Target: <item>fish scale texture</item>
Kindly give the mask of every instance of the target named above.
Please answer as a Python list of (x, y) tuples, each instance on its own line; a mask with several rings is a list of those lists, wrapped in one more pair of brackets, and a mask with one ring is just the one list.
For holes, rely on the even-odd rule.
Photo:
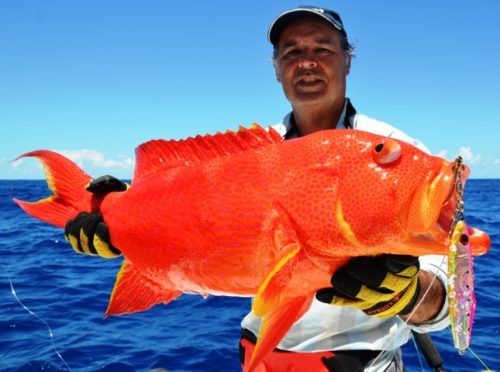
[[(104, 200), (101, 209), (106, 218), (115, 244), (134, 265), (170, 267), (172, 279), (196, 289), (197, 285), (204, 288), (244, 295), (254, 292), (277, 262), (291, 251), (291, 246), (276, 244), (275, 232), (292, 230), (307, 252), (332, 257), (371, 254), (369, 246), (381, 246), (391, 240), (403, 240), (405, 232), (399, 220), (407, 200), (424, 178), (435, 174), (442, 161), (424, 155), (408, 144), (397, 163), (381, 166), (374, 161), (371, 148), (380, 138), (364, 133), (323, 132), (315, 136), (309, 136), (307, 141), (297, 140), (263, 146), (256, 151), (243, 151), (227, 156), (218, 156), (189, 165), (157, 170), (133, 184), (126, 193), (116, 194)], [(346, 229), (352, 232), (354, 240), (346, 238)], [(140, 216), (140, 220), (122, 217), (129, 216)], [(228, 280), (220, 281), (221, 273)], [(421, 161), (413, 160), (416, 153)], [(146, 254), (136, 247), (144, 247)], [(339, 211), (344, 218), (339, 222)]]
[[(17, 202), (30, 215), (59, 226), (79, 211), (90, 209), (100, 211), (109, 228), (112, 243), (126, 257), (116, 282), (107, 311), (108, 315), (143, 311), (159, 303), (168, 303), (183, 293), (209, 295), (256, 296), (252, 310), (264, 319), (252, 362), (254, 366), (273, 349), (289, 328), (308, 308), (317, 289), (329, 286), (331, 275), (351, 257), (387, 253), (417, 255), (447, 253), (449, 224), (455, 202), (453, 163), (426, 154), (409, 144), (360, 131), (344, 130), (323, 131), (285, 142), (274, 132), (255, 126), (250, 129), (177, 141), (153, 140), (137, 148), (137, 163), (131, 187), (124, 192), (116, 192), (98, 198), (81, 190), (89, 177), (61, 155), (42, 150), (25, 155), (38, 157), (48, 169), (49, 185), (56, 196), (35, 203)], [(471, 250), (484, 253), (489, 247), (489, 237), (483, 232), (471, 228)], [(80, 186), (73, 196), (67, 174), (78, 174)], [(462, 176), (463, 183), (469, 174), (467, 170)]]

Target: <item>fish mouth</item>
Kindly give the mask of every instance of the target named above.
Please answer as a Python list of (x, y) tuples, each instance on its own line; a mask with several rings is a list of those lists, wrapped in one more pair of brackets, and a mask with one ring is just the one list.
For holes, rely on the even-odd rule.
[[(452, 163), (441, 159), (435, 169), (426, 179), (421, 181), (422, 186), (415, 193), (410, 203), (406, 218), (406, 230), (409, 234), (409, 242), (419, 254), (447, 254), (451, 240), (451, 233), (457, 221), (464, 219), (463, 193), (466, 181), (470, 173), (470, 169), (462, 163), (462, 158), (458, 157)], [(489, 251), (491, 244), (489, 235), (481, 230), (468, 226), (468, 238), (473, 256), (482, 255)]]
[(457, 157), (455, 161), (450, 163), (445, 167), (449, 177), (450, 170), (452, 173), (452, 179), (448, 194), (442, 203), (442, 206), (438, 217), (437, 224), (442, 231), (449, 235), (452, 227), (457, 218), (463, 218), (463, 192), (467, 178), (470, 172), (469, 168), (461, 163), (461, 158)]
[(457, 160), (449, 162), (440, 158), (438, 163), (434, 168), (420, 184), (421, 185), (415, 192), (411, 199), (406, 217), (406, 231), (408, 231), (416, 243), (426, 245), (437, 242), (441, 244), (448, 242), (451, 228), (457, 216), (457, 206), (462, 197), (462, 191), (468, 176), (470, 172), (468, 167), (462, 164)]
[[(435, 232), (434, 235), (438, 237), (440, 241), (444, 241), (447, 247), (449, 246), (452, 233), (458, 221), (464, 219), (464, 213), (463, 194), (466, 181), (470, 173), (470, 169), (466, 166), (462, 164), (462, 159), (459, 155), (454, 162), (448, 164), (446, 168), (446, 173), (453, 172), (453, 177), (448, 194), (444, 200), (436, 223), (434, 227)], [(468, 236), (467, 237), (470, 244), (471, 252), (475, 256), (484, 254), (488, 252), (491, 244), (489, 236), (486, 232), (467, 225)]]

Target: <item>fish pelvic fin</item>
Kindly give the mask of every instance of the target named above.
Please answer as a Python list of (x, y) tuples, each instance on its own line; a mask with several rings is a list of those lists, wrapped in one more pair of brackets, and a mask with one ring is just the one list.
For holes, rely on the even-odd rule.
[(48, 187), (54, 194), (46, 198), (35, 202), (28, 202), (13, 198), (14, 202), (18, 204), (28, 215), (58, 227), (64, 227), (67, 221), (72, 218), (80, 211), (89, 211), (91, 207), (92, 194), (86, 191), (85, 188), (91, 180), (91, 177), (82, 170), (73, 162), (59, 153), (47, 150), (37, 150), (20, 155), (16, 160), (27, 157), (33, 157), (38, 159), (42, 163)]
[(145, 270), (136, 268), (133, 264), (126, 260), (124, 260), (116, 280), (105, 315), (105, 317), (115, 315), (119, 315), (144, 311), (160, 303), (166, 304), (180, 296), (182, 292), (175, 290), (168, 289), (152, 280)]
[(277, 345), (291, 327), (309, 308), (314, 298), (314, 294), (319, 288), (318, 283), (328, 282), (330, 275), (326, 273), (318, 273), (322, 271), (308, 259), (301, 247), (297, 245), (297, 248), (280, 260), (262, 284), (253, 303), (253, 312), (258, 316), (262, 317), (262, 321), (257, 342), (248, 367), (248, 371), (254, 370)]
[(249, 128), (240, 127), (237, 132), (231, 131), (209, 135), (192, 137), (182, 140), (151, 140), (139, 146), (136, 150), (136, 165), (133, 180), (136, 184), (142, 178), (162, 170), (199, 163), (203, 161), (262, 147), (270, 144), (282, 142), (282, 137), (272, 128), (265, 129), (255, 123)]

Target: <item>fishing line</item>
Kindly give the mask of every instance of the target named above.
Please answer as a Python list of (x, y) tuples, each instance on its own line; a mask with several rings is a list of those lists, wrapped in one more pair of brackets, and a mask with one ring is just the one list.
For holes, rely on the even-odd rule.
[(412, 332), (411, 337), (411, 338), (413, 342), (415, 349), (417, 352), (417, 357), (422, 371), (424, 371), (424, 368), (420, 353), (418, 347), (418, 346)]
[[(424, 300), (428, 294), (432, 286), (437, 278), (437, 275), (433, 275), (433, 277), (429, 285), (419, 301), (417, 303), (409, 314), (407, 318), (404, 322), (404, 325), (408, 327), (409, 320), (415, 313), (422, 304)], [(371, 368), (378, 360), (384, 353), (379, 353), (376, 358), (375, 357), (369, 365), (368, 368)], [(403, 333), (406, 329), (405, 327), (401, 327), (392, 338), (397, 337), (399, 333)], [(441, 269), (445, 262), (446, 256), (443, 256), (438, 268)], [(387, 350), (388, 347), (392, 340), (388, 340), (382, 350)]]
[(55, 344), (52, 330), (48, 323), (40, 316), (27, 307), (18, 297), (14, 288), (13, 283), (9, 274), (3, 265), (0, 262), (0, 266), (6, 275), (9, 282), (12, 294), (20, 306), (30, 314), (36, 318), (43, 323), (46, 327), (48, 331), (50, 340), (51, 341), (51, 345), (54, 351), (58, 357), (69, 371), (71, 371), (71, 369), (62, 356), (58, 350)]
[[(429, 293), (430, 289), (434, 283), (437, 279), (437, 275), (433, 275), (433, 277), (428, 287), (414, 308), (410, 313), (404, 323), (408, 327), (409, 319), (411, 318), (421, 305), (423, 301)], [(472, 348), (468, 347), (467, 349), (475, 358), (485, 369), (481, 372), (495, 372), (490, 369), (480, 357), (477, 353), (474, 352)], [(383, 353), (380, 353), (370, 364), (367, 368), (370, 368), (376, 363)], [(447, 256), (443, 256), (438, 268), (441, 269), (445, 263)], [(417, 350), (417, 355), (421, 365), (423, 371), (422, 363), (420, 359), (420, 355), (414, 338), (412, 337), (413, 341)], [(406, 329), (402, 328), (393, 336), (394, 339), (397, 335)], [(389, 345), (391, 341), (387, 341), (385, 347), (381, 350), (385, 350)], [(451, 332), (451, 328), (449, 325), (448, 328)]]
[[(467, 348), (467, 349), (474, 357), (485, 369), (480, 372), (495, 372), (495, 371), (490, 369), (477, 353), (470, 347)], [(449, 326), (448, 328), (450, 328)]]

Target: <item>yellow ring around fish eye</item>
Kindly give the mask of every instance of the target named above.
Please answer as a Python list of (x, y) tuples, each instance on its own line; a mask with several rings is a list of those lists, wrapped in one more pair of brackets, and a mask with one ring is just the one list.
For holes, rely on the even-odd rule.
[(394, 161), (398, 160), (401, 155), (401, 148), (400, 144), (396, 141), (391, 139), (384, 139), (379, 143), (375, 144), (372, 149), (372, 153), (374, 161), (378, 164), (383, 165), (389, 164), (394, 162)]

